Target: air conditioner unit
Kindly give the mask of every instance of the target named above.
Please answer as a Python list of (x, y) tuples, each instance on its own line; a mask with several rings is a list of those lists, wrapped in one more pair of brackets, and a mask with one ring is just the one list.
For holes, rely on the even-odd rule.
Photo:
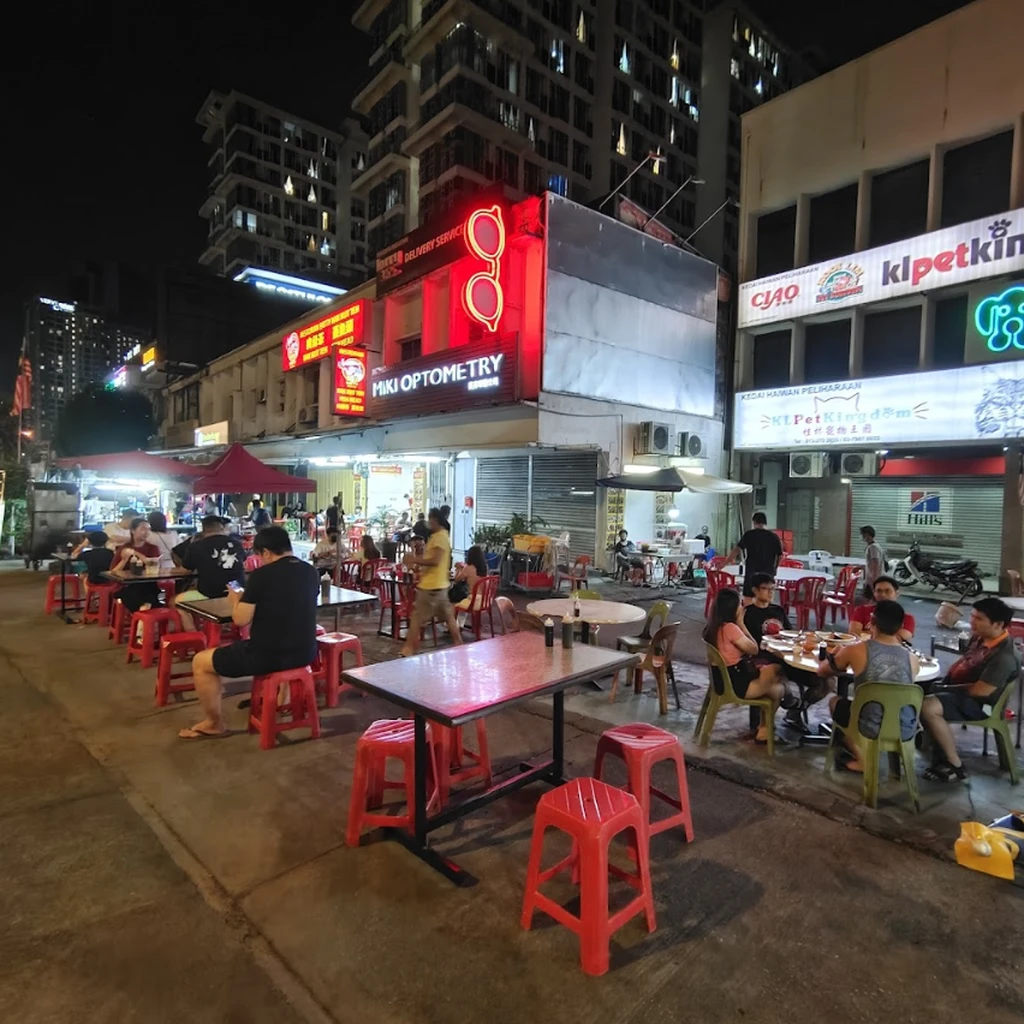
[(681, 457), (706, 457), (706, 446), (703, 438), (695, 434), (687, 432), (679, 432), (678, 437), (677, 453)]
[(794, 478), (818, 478), (826, 476), (829, 472), (828, 457), (825, 453), (819, 452), (790, 454), (789, 477)]
[(673, 443), (672, 430), (669, 424), (646, 421), (639, 424), (637, 440), (634, 450), (634, 454), (641, 455), (673, 455)]
[(841, 460), (841, 475), (845, 477), (866, 476), (877, 476), (879, 459), (876, 453), (851, 453), (842, 453)]
[(312, 405), (300, 408), (299, 417), (299, 422), (305, 424), (316, 424), (318, 421), (318, 405)]

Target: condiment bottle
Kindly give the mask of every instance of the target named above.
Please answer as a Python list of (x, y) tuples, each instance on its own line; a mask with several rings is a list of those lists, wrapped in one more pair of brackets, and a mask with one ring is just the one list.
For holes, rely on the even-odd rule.
[(562, 647), (570, 650), (573, 646), (574, 620), (567, 612), (563, 617), (562, 622)]
[(553, 648), (554, 638), (554, 625), (551, 617), (545, 618), (543, 623), (544, 627), (545, 646), (549, 648)]

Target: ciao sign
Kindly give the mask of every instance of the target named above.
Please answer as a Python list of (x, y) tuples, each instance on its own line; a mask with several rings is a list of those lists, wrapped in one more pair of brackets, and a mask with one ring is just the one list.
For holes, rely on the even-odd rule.
[(455, 348), (400, 364), (375, 368), (370, 377), (369, 398), (373, 415), (378, 418), (433, 412), (457, 411), (470, 407), (514, 402), (516, 394), (515, 336)]
[(800, 292), (800, 287), (796, 284), (791, 284), (785, 287), (770, 288), (756, 293), (751, 297), (751, 305), (756, 308), (766, 310), (790, 304), (797, 298)]

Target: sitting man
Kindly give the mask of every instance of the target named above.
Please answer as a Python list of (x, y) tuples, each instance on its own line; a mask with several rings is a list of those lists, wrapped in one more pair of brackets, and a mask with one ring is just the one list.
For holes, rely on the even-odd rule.
[[(326, 531), (326, 538), (318, 542), (311, 552), (310, 559), (314, 564), (325, 563), (333, 564), (338, 554), (339, 541), (340, 535), (338, 529), (334, 527), (328, 527)], [(344, 558), (345, 550), (342, 546), (342, 555)]]
[[(842, 647), (818, 666), (818, 674), (825, 678), (851, 670), (854, 676), (854, 687), (864, 683), (913, 683), (920, 670), (919, 660), (902, 642), (899, 635), (904, 628), (905, 614), (901, 605), (894, 601), (884, 600), (878, 602), (874, 610), (870, 637), (864, 641)], [(857, 729), (864, 735), (877, 736), (881, 724), (881, 706), (871, 701), (865, 708)], [(851, 699), (834, 696), (830, 702), (834, 723), (845, 730), (850, 725)], [(858, 749), (847, 735), (845, 742), (854, 759), (845, 766), (851, 771), (863, 771)], [(913, 713), (905, 722), (901, 711), (901, 724), (908, 740), (913, 737), (917, 723)]]
[[(179, 565), (196, 573), (194, 586), (188, 590), (175, 596), (173, 604), (184, 601), (198, 601), (226, 596), (231, 583), (243, 584), (245, 580), (244, 562), (245, 556), (243, 546), (237, 537), (228, 535), (224, 520), (220, 516), (213, 515), (202, 518), (202, 533), (172, 548), (172, 555)], [(191, 615), (179, 609), (185, 629), (194, 629)]]
[[(899, 602), (899, 583), (891, 576), (879, 576), (872, 587), (873, 600), (869, 603), (861, 604), (855, 608), (849, 624), (850, 631), (863, 639), (871, 635), (872, 618), (877, 603), (883, 601)], [(912, 643), (916, 625), (914, 617), (908, 613), (904, 613), (903, 628), (899, 631), (898, 638), (907, 643)]]
[(628, 539), (628, 532), (623, 528), (618, 535), (618, 539), (613, 549), (616, 565), (616, 577), (625, 578), (633, 568), (643, 568), (643, 560), (636, 555), (634, 543)]
[(316, 657), (316, 619), (319, 579), (316, 568), (293, 555), (289, 535), (283, 527), (272, 526), (261, 529), (254, 540), (254, 549), (264, 564), (250, 576), (243, 593), (237, 586), (229, 589), (228, 599), (232, 606), (232, 622), (239, 627), (251, 626), (250, 639), (196, 653), (192, 663), (197, 696), (205, 717), (193, 726), (178, 732), (182, 739), (220, 738), (228, 734), (222, 712), (222, 679), (261, 675), (309, 665)]
[(106, 546), (108, 542), (107, 534), (102, 531), (94, 531), (89, 533), (83, 542), (76, 547), (71, 555), (71, 559), (83, 561), (87, 567), (89, 584), (94, 586), (111, 585), (111, 581), (107, 580), (102, 574), (110, 569), (113, 563), (114, 553)]
[(985, 720), (1008, 685), (1019, 676), (1020, 657), (1007, 630), (1013, 614), (1012, 609), (997, 597), (987, 597), (974, 603), (970, 618), (971, 638), (966, 651), (951, 667), (933, 693), (925, 698), (922, 708), (922, 723), (939, 748), (944, 757), (923, 774), (926, 779), (939, 782), (962, 781), (966, 779), (966, 772), (957, 751), (950, 722)]
[[(759, 646), (763, 638), (791, 628), (790, 620), (781, 605), (774, 603), (775, 583), (774, 577), (767, 573), (756, 573), (749, 580), (754, 600), (746, 609), (744, 622), (748, 630)], [(787, 711), (785, 717), (787, 725), (802, 732), (808, 731), (803, 719), (803, 712), (826, 695), (828, 688), (827, 682), (821, 680), (812, 672), (788, 666), (779, 656), (762, 651), (755, 657), (755, 661), (777, 664), (790, 681), (800, 689), (801, 698), (800, 705)], [(751, 709), (751, 722), (759, 713), (757, 709)]]

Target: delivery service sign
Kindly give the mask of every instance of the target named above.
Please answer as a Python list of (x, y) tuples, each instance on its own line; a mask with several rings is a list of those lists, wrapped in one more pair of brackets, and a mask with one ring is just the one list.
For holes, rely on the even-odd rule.
[(1017, 210), (883, 246), (840, 259), (814, 264), (740, 285), (738, 327), (746, 328), (823, 313), (1024, 270), (1024, 210)]
[(745, 392), (736, 395), (734, 407), (734, 447), (751, 450), (841, 448), (867, 450), (903, 443), (931, 443), (1001, 441), (1024, 438), (1024, 361), (1018, 361), (912, 374)]

